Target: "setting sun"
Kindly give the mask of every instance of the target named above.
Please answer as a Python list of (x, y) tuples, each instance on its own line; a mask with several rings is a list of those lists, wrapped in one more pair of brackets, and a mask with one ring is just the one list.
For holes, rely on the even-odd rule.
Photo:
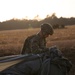
[(63, 16), (64, 17), (75, 17), (75, 10), (74, 12), (75, 5), (75, 1), (73, 0), (0, 0), (0, 21), (4, 21), (7, 20), (14, 18), (23, 19), (27, 18), (28, 19), (35, 19), (33, 18), (37, 15), (39, 15), (39, 18), (42, 19), (46, 17), (48, 15), (52, 15), (52, 13), (56, 13), (56, 16), (59, 17)]

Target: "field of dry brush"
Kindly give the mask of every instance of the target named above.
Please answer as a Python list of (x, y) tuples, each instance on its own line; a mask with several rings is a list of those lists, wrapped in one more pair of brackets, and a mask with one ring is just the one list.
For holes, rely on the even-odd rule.
[[(47, 47), (50, 47), (55, 45), (62, 51), (64, 56), (68, 58), (73, 63), (73, 67), (70, 73), (70, 75), (75, 75), (74, 71), (75, 73), (75, 25), (72, 26), (67, 26), (63, 29), (54, 29), (54, 34), (53, 35), (48, 37), (47, 40)], [(24, 41), (27, 37), (33, 34), (35, 34), (41, 29), (35, 28), (37, 29), (29, 29), (15, 30), (1, 31), (0, 32), (0, 56), (3, 56), (16, 54), (20, 54)]]

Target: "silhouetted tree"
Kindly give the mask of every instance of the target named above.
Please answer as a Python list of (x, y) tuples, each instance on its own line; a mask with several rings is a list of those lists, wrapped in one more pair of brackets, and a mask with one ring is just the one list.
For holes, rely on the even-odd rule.
[(65, 28), (66, 25), (74, 25), (75, 23), (75, 18), (74, 17), (68, 18), (60, 17), (59, 19), (54, 12), (51, 16), (49, 15), (47, 15), (45, 19), (41, 20), (36, 20), (41, 18), (38, 16), (40, 15), (38, 15), (33, 18), (36, 18), (32, 20), (28, 20), (27, 18), (22, 20), (18, 19), (13, 19), (2, 22), (0, 22), (0, 30), (6, 30), (17, 29), (21, 29), (32, 28), (36, 28), (41, 27), (39, 26), (43, 23), (48, 23), (52, 24), (54, 28)]

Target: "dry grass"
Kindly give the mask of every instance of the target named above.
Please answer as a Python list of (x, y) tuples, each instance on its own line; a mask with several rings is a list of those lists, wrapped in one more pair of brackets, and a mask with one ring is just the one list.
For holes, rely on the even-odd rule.
[[(23, 45), (25, 39), (29, 36), (33, 34), (35, 34), (41, 29), (23, 29), (21, 30), (14, 30), (4, 31), (0, 31), (0, 56), (14, 54), (19, 54), (21, 51), (21, 49)], [(47, 45), (48, 47), (56, 45), (58, 47), (62, 50), (68, 49), (66, 50), (71, 49), (75, 49), (75, 43), (74, 45), (75, 41), (75, 26), (68, 26), (64, 29), (58, 29), (54, 30), (54, 34), (51, 36), (47, 38)]]
[[(24, 29), (20, 30), (14, 30), (4, 31), (0, 31), (0, 56), (10, 55), (15, 54), (20, 54), (21, 50), (22, 47), (25, 39), (29, 36), (38, 32), (40, 29)], [(75, 55), (75, 26), (66, 26), (66, 28), (64, 29), (55, 29), (54, 32), (53, 36), (48, 37), (47, 40), (47, 47), (50, 47), (55, 45), (62, 51), (65, 56), (71, 60), (74, 65), (73, 67), (74, 67), (72, 71), (71, 74), (72, 75), (74, 75), (74, 71), (73, 70), (75, 70), (74, 68), (75, 68), (75, 57), (74, 59)]]
[(23, 45), (25, 39), (29, 36), (38, 32), (39, 29), (26, 29), (24, 30), (14, 30), (4, 31), (0, 31), (0, 56), (8, 55), (15, 54), (19, 54), (21, 51), (21, 49)]

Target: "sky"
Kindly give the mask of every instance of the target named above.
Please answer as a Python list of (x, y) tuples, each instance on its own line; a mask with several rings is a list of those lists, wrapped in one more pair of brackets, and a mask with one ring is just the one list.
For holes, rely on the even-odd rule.
[(8, 20), (15, 18), (16, 19), (23, 19), (27, 18), (28, 19), (32, 19), (37, 15), (39, 15), (40, 18), (43, 19), (48, 15), (52, 15), (52, 13), (56, 13), (56, 16), (59, 17), (66, 17), (70, 18), (71, 17), (75, 17), (75, 0), (0, 0), (0, 22)]

